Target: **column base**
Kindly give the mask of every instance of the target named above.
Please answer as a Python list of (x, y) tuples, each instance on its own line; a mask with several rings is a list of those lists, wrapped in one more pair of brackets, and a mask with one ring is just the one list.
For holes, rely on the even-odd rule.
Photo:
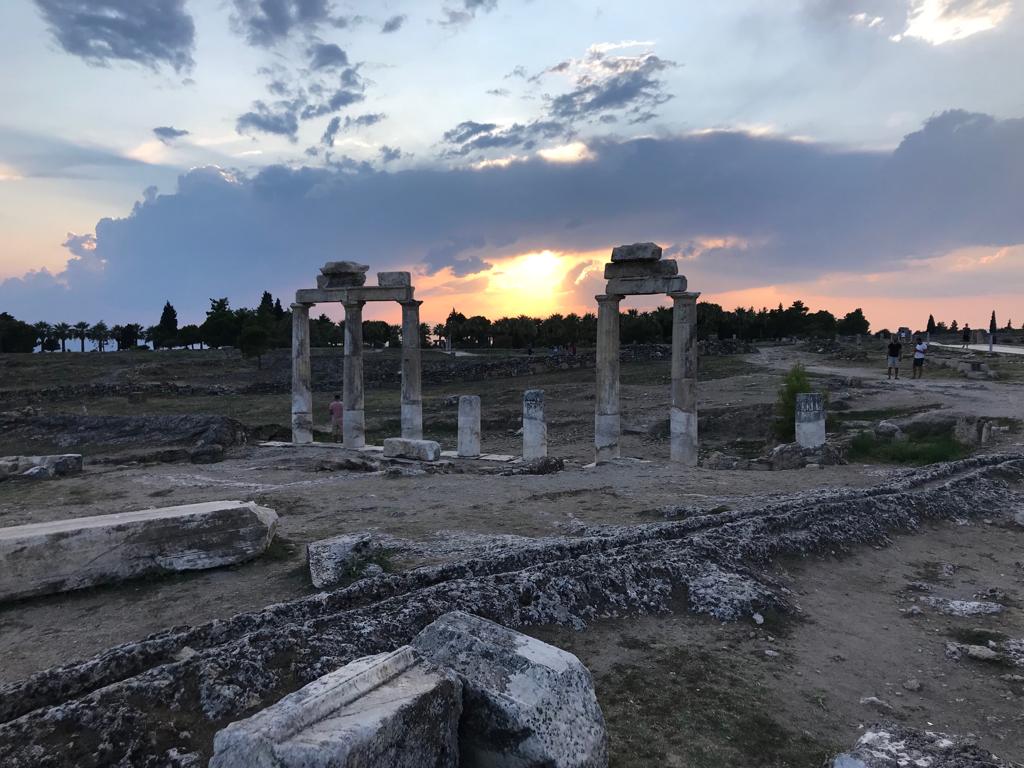
[(619, 414), (597, 414), (595, 418), (595, 463), (601, 463), (620, 458), (620, 437), (621, 431)]
[(313, 423), (311, 414), (307, 413), (292, 413), (292, 442), (298, 444), (308, 444), (314, 442), (313, 433)]
[(698, 460), (698, 418), (696, 412), (683, 411), (672, 407), (670, 414), (670, 461), (688, 466), (697, 466)]
[(354, 450), (365, 447), (365, 416), (363, 410), (354, 410), (350, 411), (346, 410), (344, 413), (343, 432), (343, 443), (345, 448)]
[(423, 439), (422, 414), (422, 406), (421, 402), (403, 402), (401, 406), (401, 438), (419, 440)]

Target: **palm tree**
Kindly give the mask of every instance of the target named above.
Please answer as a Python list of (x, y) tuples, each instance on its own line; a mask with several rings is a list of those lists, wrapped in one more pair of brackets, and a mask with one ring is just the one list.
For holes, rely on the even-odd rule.
[(46, 341), (53, 335), (53, 329), (51, 325), (43, 320), (34, 324), (33, 328), (35, 329), (36, 335), (41, 352), (45, 350)]
[(72, 337), (72, 328), (67, 322), (61, 322), (54, 325), (53, 330), (56, 337), (60, 342), (62, 352), (66, 352), (66, 341)]
[(74, 336), (80, 340), (80, 351), (84, 353), (84, 346), (90, 327), (89, 323), (84, 321), (80, 321), (73, 326)]
[(99, 351), (103, 353), (105, 346), (109, 340), (111, 335), (108, 326), (103, 321), (99, 321), (89, 329), (88, 334), (89, 338), (96, 343)]

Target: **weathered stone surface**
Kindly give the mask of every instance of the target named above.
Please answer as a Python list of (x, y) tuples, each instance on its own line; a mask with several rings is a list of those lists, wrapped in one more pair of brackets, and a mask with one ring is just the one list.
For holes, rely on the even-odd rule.
[(457, 448), (459, 457), (470, 458), (478, 457), (481, 452), (481, 402), (479, 396), (461, 396), (459, 400), (458, 413), (458, 425)]
[(322, 275), (345, 275), (361, 273), (365, 274), (369, 269), (370, 266), (351, 261), (329, 261), (321, 269)]
[(210, 768), (454, 768), (458, 766), (458, 723), (461, 712), (461, 684), (454, 674), (429, 667), (411, 648), (404, 647), (396, 651), (362, 658), (322, 677), (253, 716), (230, 725), (216, 734)]
[(330, 289), (354, 287), (360, 287), (365, 285), (367, 277), (365, 273), (361, 272), (356, 272), (352, 273), (322, 274), (317, 276), (317, 289)]
[(631, 261), (607, 263), (604, 267), (604, 279), (621, 278), (670, 277), (678, 275), (678, 263), (674, 260), (665, 260), (663, 261)]
[(547, 457), (547, 429), (544, 408), (544, 390), (525, 390), (523, 398), (523, 458), (529, 460)]
[(796, 397), (796, 405), (795, 424), (796, 442), (803, 448), (813, 449), (821, 447), (826, 441), (826, 424), (824, 399), (821, 393), (799, 393)]
[(637, 243), (629, 245), (621, 245), (612, 249), (611, 262), (648, 261), (659, 261), (662, 257), (662, 248), (656, 244), (651, 242)]
[(296, 291), (295, 298), (296, 303), (311, 304), (328, 302), (367, 301), (392, 301), (399, 302), (413, 299), (414, 289), (411, 287), (385, 287), (364, 285), (343, 288), (311, 289), (300, 289)]
[(242, 501), (211, 502), (26, 525), (0, 529), (0, 601), (72, 590), (152, 574), (205, 569), (238, 563), (257, 556), (266, 550), (276, 530), (277, 516), (273, 510)]
[(1004, 761), (980, 746), (974, 737), (963, 737), (930, 731), (920, 731), (891, 723), (883, 723), (869, 728), (860, 738), (852, 751), (836, 756), (830, 764), (831, 768), (897, 768), (903, 766), (919, 766), (923, 768), (1001, 768), (1013, 765)]
[(602, 768), (608, 764), (607, 739), (603, 715), (597, 701), (589, 671), (574, 655), (485, 619), (457, 611), (442, 616), (422, 631), (410, 644), (427, 659), (458, 674), (463, 684), (464, 712), (460, 730), (461, 763), (466, 766), (516, 766), (520, 768)]
[(648, 277), (626, 278), (615, 278), (608, 280), (605, 288), (606, 294), (623, 296), (632, 295), (665, 294), (679, 292), (685, 292), (687, 288), (687, 281), (685, 276), (676, 276), (674, 277)]
[(334, 587), (356, 574), (365, 560), (382, 551), (383, 547), (368, 532), (342, 535), (309, 543), (307, 547), (307, 557), (312, 584), (320, 590)]
[(83, 461), (81, 454), (60, 454), (40, 456), (14, 456), (0, 457), (0, 480), (19, 475), (46, 478), (77, 473), (82, 471)]
[(441, 456), (441, 449), (439, 444), (435, 441), (400, 438), (386, 438), (383, 445), (384, 456), (390, 458), (404, 458), (425, 461), (438, 461)]
[(390, 272), (378, 272), (378, 285), (381, 287), (406, 287), (411, 286), (411, 273), (403, 271), (394, 271)]

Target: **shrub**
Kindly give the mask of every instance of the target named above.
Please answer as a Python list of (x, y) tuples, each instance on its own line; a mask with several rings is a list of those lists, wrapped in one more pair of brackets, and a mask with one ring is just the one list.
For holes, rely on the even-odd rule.
[(775, 424), (775, 433), (778, 439), (786, 443), (795, 441), (795, 420), (797, 395), (803, 393), (810, 393), (814, 391), (805, 368), (798, 362), (785, 375), (782, 386), (779, 391), (776, 408), (777, 418)]
[(848, 458), (853, 461), (876, 462), (898, 464), (921, 465), (950, 461), (966, 457), (971, 452), (968, 448), (949, 435), (914, 439), (897, 442), (891, 442), (877, 439), (873, 434), (863, 433), (853, 438), (848, 453)]

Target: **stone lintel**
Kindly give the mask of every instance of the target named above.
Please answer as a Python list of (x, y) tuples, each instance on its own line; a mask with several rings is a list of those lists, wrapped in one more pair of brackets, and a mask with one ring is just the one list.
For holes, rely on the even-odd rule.
[(621, 278), (662, 277), (670, 277), (678, 274), (678, 262), (674, 260), (664, 260), (662, 261), (646, 261), (616, 262), (606, 263), (604, 267), (604, 279)]
[(664, 294), (684, 292), (688, 284), (684, 275), (674, 277), (617, 278), (608, 280), (606, 294), (632, 295)]
[(296, 293), (296, 302), (302, 304), (312, 304), (328, 302), (338, 302), (343, 303), (361, 301), (365, 302), (380, 301), (392, 301), (399, 302), (413, 300), (414, 289), (410, 287), (403, 287), (391, 288), (376, 286), (363, 286), (359, 287), (328, 289), (299, 289)]
[(344, 274), (322, 274), (317, 276), (317, 289), (332, 289), (341, 288), (360, 287), (364, 285), (366, 281), (366, 273), (348, 273)]
[(411, 287), (411, 273), (404, 271), (394, 271), (390, 272), (378, 272), (378, 286), (387, 288), (402, 287)]

